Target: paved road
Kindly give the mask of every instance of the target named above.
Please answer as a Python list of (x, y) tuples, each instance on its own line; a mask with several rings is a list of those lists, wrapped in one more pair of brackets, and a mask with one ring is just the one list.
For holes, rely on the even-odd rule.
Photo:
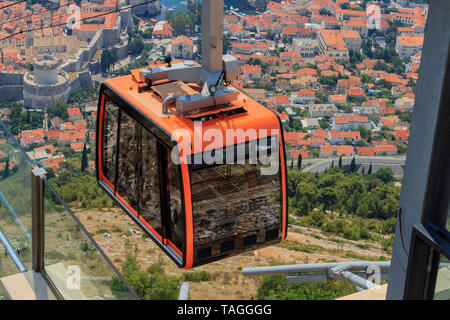
[[(364, 166), (366, 173), (371, 163), (374, 171), (384, 167), (389, 167), (393, 169), (395, 175), (403, 175), (404, 166), (406, 158), (405, 156), (397, 157), (380, 156), (378, 157), (367, 157), (355, 156), (356, 164), (360, 166), (359, 170), (360, 172)], [(303, 168), (303, 172), (322, 172), (331, 167), (332, 162), (334, 161), (334, 165), (338, 165), (339, 158), (329, 158), (325, 159), (305, 159), (304, 164), (312, 164), (308, 166)], [(349, 165), (353, 157), (343, 157), (342, 159), (343, 165)]]

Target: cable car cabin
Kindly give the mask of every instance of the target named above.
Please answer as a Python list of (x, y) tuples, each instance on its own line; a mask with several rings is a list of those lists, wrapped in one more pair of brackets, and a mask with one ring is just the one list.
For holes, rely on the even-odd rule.
[[(245, 94), (229, 85), (230, 80), (238, 67), (232, 59), (224, 57), (224, 70), (215, 77), (203, 74), (199, 66), (192, 62), (170, 63), (133, 71), (131, 75), (106, 80), (101, 86), (97, 119), (97, 178), (100, 186), (150, 237), (180, 267), (186, 269), (280, 242), (287, 235), (287, 192), (285, 155), (281, 122), (275, 113), (261, 105)], [(225, 139), (230, 132), (235, 134), (233, 139)], [(186, 82), (186, 78), (200, 81)]]

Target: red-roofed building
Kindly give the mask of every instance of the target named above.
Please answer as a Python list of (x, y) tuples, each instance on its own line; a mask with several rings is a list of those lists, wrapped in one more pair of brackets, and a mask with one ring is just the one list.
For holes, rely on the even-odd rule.
[(424, 34), (413, 35), (405, 34), (403, 35), (397, 36), (396, 42), (395, 49), (402, 59), (406, 59), (410, 59), (409, 58), (422, 50), (423, 43), (424, 39)]
[(316, 95), (314, 91), (307, 89), (302, 89), (298, 91), (293, 93), (292, 94), (290, 98), (293, 103), (301, 104), (314, 103), (316, 99)]
[(60, 165), (62, 161), (63, 163), (65, 160), (63, 155), (62, 155), (42, 160), (41, 161), (40, 163), (43, 168), (50, 168), (56, 173), (57, 173), (62, 170)]
[(45, 145), (41, 147), (34, 148), (34, 150), (45, 150), (51, 155), (55, 153), (56, 152), (56, 148), (52, 145)]
[(159, 38), (172, 38), (173, 36), (174, 29), (172, 27), (167, 21), (159, 21), (155, 26), (152, 33), (154, 37)]
[(192, 58), (194, 49), (193, 44), (193, 40), (192, 40), (187, 37), (183, 35), (180, 35), (180, 36), (172, 40), (171, 53), (172, 56), (178, 58), (186, 59), (190, 59)]
[(50, 140), (54, 140), (58, 139), (59, 133), (61, 131), (57, 130), (50, 130), (52, 131), (47, 131), (46, 133), (46, 137)]
[(381, 125), (390, 129), (391, 130), (393, 130), (400, 122), (398, 116), (394, 115), (395, 116), (390, 116), (382, 117), (382, 119), (380, 121)]
[(357, 141), (361, 140), (361, 136), (359, 131), (344, 131), (330, 130), (329, 133), (329, 139), (331, 144), (342, 144), (346, 142), (356, 143)]
[(337, 88), (338, 92), (344, 93), (347, 90), (351, 88), (353, 88), (360, 87), (361, 83), (361, 80), (357, 78), (352, 78), (354, 79), (339, 79), (337, 83)]
[(44, 130), (42, 129), (36, 129), (34, 130), (25, 130), (20, 132), (20, 143), (22, 147), (27, 147), (31, 145), (32, 144), (43, 145), (45, 141), (44, 140)]
[(338, 104), (345, 103), (346, 101), (346, 96), (344, 95), (339, 94), (337, 95), (329, 95), (328, 100), (330, 103), (334, 104)]
[(285, 130), (284, 135), (285, 143), (288, 143), (293, 146), (306, 145), (309, 143), (307, 142), (309, 141), (305, 140), (305, 137), (309, 135), (309, 133), (301, 132), (286, 132)]
[(351, 97), (364, 98), (366, 95), (364, 90), (360, 88), (349, 88), (351, 89), (347, 89), (346, 93), (347, 97)]
[(394, 132), (395, 140), (402, 142), (406, 142), (408, 139), (410, 134), (410, 130), (399, 130)]
[(312, 135), (315, 137), (326, 139), (328, 139), (328, 134), (325, 130), (320, 128), (321, 129), (314, 130), (312, 131)]
[(370, 123), (367, 116), (349, 115), (345, 115), (347, 116), (336, 116), (332, 121), (332, 129), (342, 131), (349, 131), (358, 129), (359, 126), (363, 126), (367, 128), (368, 129), (370, 129)]
[(86, 136), (85, 132), (81, 131), (64, 131), (66, 132), (61, 131), (60, 133), (59, 131), (58, 142), (59, 146), (67, 146), (71, 144), (72, 143), (81, 142), (85, 143), (86, 141)]
[(290, 105), (291, 102), (288, 96), (275, 96), (274, 99), (277, 107), (278, 106), (286, 106)]
[(241, 71), (243, 74), (243, 78), (245, 82), (249, 81), (253, 79), (261, 79), (262, 73), (262, 69), (260, 65), (245, 65), (241, 66)]
[(72, 121), (81, 120), (82, 120), (82, 115), (80, 109), (77, 107), (73, 107), (75, 108), (67, 108), (67, 112)]
[(376, 147), (359, 147), (357, 148), (358, 152), (358, 155), (361, 156), (375, 156), (377, 155), (377, 151)]
[(320, 155), (323, 157), (339, 156), (344, 155), (353, 155), (355, 151), (353, 146), (344, 146), (325, 144), (327, 145), (322, 145), (320, 149)]
[[(290, 151), (291, 159), (293, 159), (295, 162), (301, 154), (302, 158), (303, 159), (310, 158), (310, 156), (311, 152), (307, 150), (302, 150), (304, 149), (299, 150), (291, 149)], [(297, 164), (294, 162), (294, 166), (295, 168)]]
[(84, 143), (82, 142), (79, 142), (75, 143), (71, 143), (70, 146), (73, 150), (77, 152), (81, 152), (82, 151), (84, 147)]
[(378, 145), (375, 147), (377, 150), (377, 155), (393, 155), (397, 153), (397, 147), (394, 145)]

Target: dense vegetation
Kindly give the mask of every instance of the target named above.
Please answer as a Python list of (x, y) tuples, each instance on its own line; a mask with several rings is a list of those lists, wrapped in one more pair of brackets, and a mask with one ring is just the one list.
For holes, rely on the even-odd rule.
[(196, 29), (196, 25), (201, 25), (201, 6), (196, 3), (189, 3), (188, 7), (186, 12), (179, 11), (175, 13), (172, 11), (166, 11), (165, 15), (165, 19), (172, 25), (175, 30), (176, 34), (185, 34), (189, 32), (194, 32)]
[[(141, 270), (141, 266), (135, 257), (129, 255), (123, 264), (121, 272), (125, 279), (140, 297), (147, 300), (176, 300), (178, 296), (179, 291), (178, 287), (181, 280), (177, 277), (166, 275), (163, 266), (163, 261), (160, 259), (149, 267), (146, 271)], [(114, 276), (111, 282), (111, 291), (117, 294), (119, 292), (126, 292), (123, 284), (117, 276)]]
[(9, 117), (9, 128), (14, 135), (18, 135), (21, 130), (27, 130), (34, 129), (37, 127), (42, 126), (43, 120), (43, 114), (39, 112), (35, 111), (25, 110), (22, 103), (19, 103), (15, 101), (4, 101), (0, 103), (0, 108), (5, 108), (10, 109), (11, 113)]
[(346, 214), (350, 214), (365, 218), (372, 218), (387, 219), (395, 216), (397, 211), (400, 193), (400, 188), (395, 187), (392, 169), (388, 168), (379, 169), (376, 173), (365, 175), (358, 173), (346, 174), (340, 167), (333, 167), (322, 173), (317, 173), (301, 172), (297, 170), (289, 170), (288, 175), (288, 181), (289, 211), (299, 216), (308, 215), (313, 209), (317, 208), (321, 211), (330, 210), (337, 212), (341, 215)]
[(87, 209), (100, 209), (113, 207), (112, 201), (100, 188), (97, 184), (96, 179), (94, 176), (87, 174), (76, 174), (71, 170), (60, 172), (57, 178), (55, 177), (48, 180), (55, 188), (58, 193), (65, 202), (70, 202), (73, 206), (76, 202), (81, 207)]
[(354, 293), (354, 290), (351, 283), (347, 281), (338, 281), (316, 282), (309, 283), (287, 284), (285, 279), (285, 275), (271, 275), (262, 277), (261, 284), (257, 292), (257, 299), (266, 300), (333, 300), (339, 297)]
[[(141, 266), (135, 257), (130, 253), (122, 265), (121, 273), (129, 284), (142, 299), (159, 300), (175, 300), (178, 298), (179, 290), (179, 286), (182, 281), (189, 281), (194, 282), (209, 281), (212, 279), (212, 275), (206, 271), (192, 271), (183, 273), (181, 277), (166, 275), (164, 269), (164, 262), (161, 255), (158, 260), (154, 263), (145, 271), (141, 270)], [(117, 295), (121, 292), (126, 292), (123, 284), (118, 277), (115, 276), (111, 282), (111, 290)]]

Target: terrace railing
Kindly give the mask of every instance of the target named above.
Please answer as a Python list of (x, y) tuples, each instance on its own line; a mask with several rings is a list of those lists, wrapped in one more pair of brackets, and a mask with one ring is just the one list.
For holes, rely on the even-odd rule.
[[(45, 177), (45, 171), (33, 163), (2, 121), (0, 123), (0, 173), (0, 208), (0, 240), (4, 248), (4, 253), (0, 258), (0, 278), (19, 272), (30, 272), (39, 273), (45, 280), (56, 298), (63, 299), (140, 299), (128, 284), (107, 256)], [(0, 285), (0, 299), (8, 298)]]

